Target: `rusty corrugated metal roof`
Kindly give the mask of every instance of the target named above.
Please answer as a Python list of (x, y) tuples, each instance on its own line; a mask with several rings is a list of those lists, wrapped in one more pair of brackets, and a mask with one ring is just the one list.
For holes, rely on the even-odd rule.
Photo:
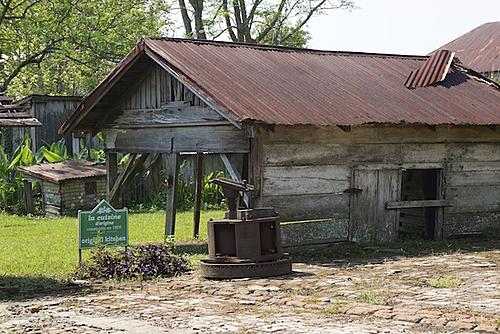
[(475, 80), (460, 67), (452, 65), (444, 81), (425, 89), (408, 90), (404, 84), (411, 71), (420, 68), (429, 57), (323, 51), (231, 43), (170, 39), (143, 38), (135, 48), (117, 67), (82, 103), (72, 116), (61, 128), (61, 133), (70, 129), (91, 129), (119, 96), (135, 81), (152, 60), (169, 69), (213, 106), (236, 122), (255, 121), (271, 124), (294, 125), (298, 124), (325, 125), (357, 125), (373, 123), (472, 124), (500, 124), (500, 91), (488, 85), (486, 81)]
[(440, 48), (457, 52), (455, 57), (459, 58), (462, 63), (475, 70), (483, 73), (500, 71), (500, 21), (484, 24), (448, 43)]
[(438, 50), (429, 57), (419, 69), (412, 71), (405, 82), (405, 86), (410, 89), (414, 89), (418, 87), (426, 87), (445, 80), (452, 63), (454, 55), (454, 52), (446, 50)]
[(23, 174), (50, 181), (51, 182), (59, 183), (66, 180), (94, 177), (102, 177), (107, 175), (105, 166), (95, 165), (88, 161), (84, 160), (67, 160), (57, 163), (50, 163), (28, 166), (23, 166), (17, 167), (17, 170)]

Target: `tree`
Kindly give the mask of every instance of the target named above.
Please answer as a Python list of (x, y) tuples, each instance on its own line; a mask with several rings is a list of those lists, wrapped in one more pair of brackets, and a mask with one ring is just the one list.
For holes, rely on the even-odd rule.
[(8, 91), (9, 95), (17, 96), (35, 93), (82, 94), (88, 92), (133, 46), (141, 35), (159, 35), (165, 24), (164, 15), (169, 9), (162, 0), (99, 0), (0, 0), (0, 92)]
[(306, 25), (314, 15), (320, 14), (330, 9), (351, 9), (355, 4), (350, 0), (230, 0), (189, 0), (188, 4), (183, 0), (177, 0), (186, 36), (191, 38), (202, 39), (215, 39), (225, 35), (235, 42), (260, 43), (303, 47), (309, 39), (309, 35), (305, 30)]

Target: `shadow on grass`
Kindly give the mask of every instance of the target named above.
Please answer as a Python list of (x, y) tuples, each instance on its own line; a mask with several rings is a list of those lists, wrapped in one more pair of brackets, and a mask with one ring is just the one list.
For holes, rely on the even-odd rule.
[(500, 240), (496, 238), (480, 236), (471, 236), (458, 239), (454, 239), (442, 241), (432, 241), (417, 239), (399, 240), (392, 242), (378, 243), (363, 245), (348, 242), (325, 245), (293, 247), (285, 249), (290, 255), (293, 262), (300, 262), (325, 266), (330, 267), (340, 267), (348, 265), (366, 264), (370, 263), (373, 264), (397, 260), (410, 257), (419, 257), (459, 252), (464, 253), (470, 253), (487, 251), (500, 249)]
[(74, 295), (80, 293), (85, 293), (91, 290), (91, 287), (75, 285), (68, 282), (59, 280), (48, 277), (40, 276), (14, 276), (4, 275), (0, 277), (0, 301), (20, 301), (38, 297), (50, 296), (55, 297), (62, 297), (69, 294)]
[(208, 255), (208, 246), (206, 242), (199, 242), (201, 243), (180, 244), (176, 244), (175, 247), (175, 253), (179, 254), (196, 255)]

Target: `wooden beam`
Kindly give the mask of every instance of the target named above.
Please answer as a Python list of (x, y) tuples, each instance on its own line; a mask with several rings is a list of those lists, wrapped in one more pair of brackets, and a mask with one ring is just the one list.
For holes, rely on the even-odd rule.
[(419, 208), (432, 207), (440, 207), (453, 206), (452, 202), (447, 200), (417, 200), (413, 201), (402, 201), (386, 202), (386, 209), (390, 210), (395, 209)]
[(31, 181), (27, 180), (23, 180), (24, 188), (25, 200), (27, 212), (31, 214), (34, 214), (33, 194)]
[[(238, 182), (242, 182), (242, 179), (237, 169), (231, 163), (229, 159), (226, 154), (222, 153), (221, 152), (220, 157), (221, 159), (232, 180)], [(247, 208), (249, 208), (250, 201), (249, 194), (244, 192), (243, 196), (243, 200)]]
[(169, 170), (169, 174), (167, 177), (167, 185), (166, 208), (165, 237), (172, 236), (175, 234), (176, 206), (177, 198), (177, 185), (178, 173), (181, 161), (179, 153), (170, 153)]
[(115, 182), (108, 196), (108, 201), (111, 203), (116, 201), (120, 194), (123, 186), (133, 173), (138, 166), (143, 163), (147, 156), (147, 154), (141, 154), (131, 153), (122, 173), (118, 177)]
[(112, 152), (106, 152), (106, 158), (107, 180), (107, 198), (111, 197), (110, 196), (110, 193), (116, 180), (118, 175), (117, 166), (117, 154)]
[(197, 239), (199, 235), (200, 218), (201, 210), (201, 196), (203, 184), (203, 153), (197, 153), (195, 161), (194, 175), (195, 181), (195, 186), (194, 209), (194, 216), (193, 223), (194, 221), (193, 235), (193, 239)]

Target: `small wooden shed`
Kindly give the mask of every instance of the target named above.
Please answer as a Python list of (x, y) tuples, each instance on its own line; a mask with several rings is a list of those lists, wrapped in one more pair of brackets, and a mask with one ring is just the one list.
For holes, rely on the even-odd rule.
[(103, 199), (106, 197), (107, 188), (106, 183), (106, 167), (93, 164), (85, 160), (67, 160), (59, 163), (45, 164), (18, 167), (17, 170), (23, 174), (25, 191), (28, 211), (33, 211), (33, 198), (31, 182), (37, 182), (41, 185), (41, 189), (44, 211), (49, 216), (76, 215), (79, 210), (86, 210), (91, 209)]
[[(441, 52), (431, 57), (327, 51), (165, 38), (142, 38), (138, 44), (94, 91), (90, 93), (61, 128), (61, 132), (103, 130), (106, 136), (108, 179), (108, 196), (113, 197), (130, 169), (145, 155), (159, 153), (171, 156), (166, 234), (172, 233), (175, 225), (175, 189), (178, 166), (176, 157), (183, 152), (197, 153), (200, 159), (207, 154), (219, 154), (234, 179), (244, 178), (256, 186), (252, 198), (246, 200), (249, 206), (274, 206), (286, 223), (282, 229), (284, 244), (291, 244), (349, 240), (362, 242), (392, 240), (405, 232), (436, 240), (456, 234), (477, 233), (500, 225), (500, 130), (500, 92), (498, 84), (465, 67), (449, 52)], [(116, 152), (131, 153), (136, 156), (118, 176)], [(231, 162), (230, 156), (243, 155), (243, 164), (238, 166)]]

